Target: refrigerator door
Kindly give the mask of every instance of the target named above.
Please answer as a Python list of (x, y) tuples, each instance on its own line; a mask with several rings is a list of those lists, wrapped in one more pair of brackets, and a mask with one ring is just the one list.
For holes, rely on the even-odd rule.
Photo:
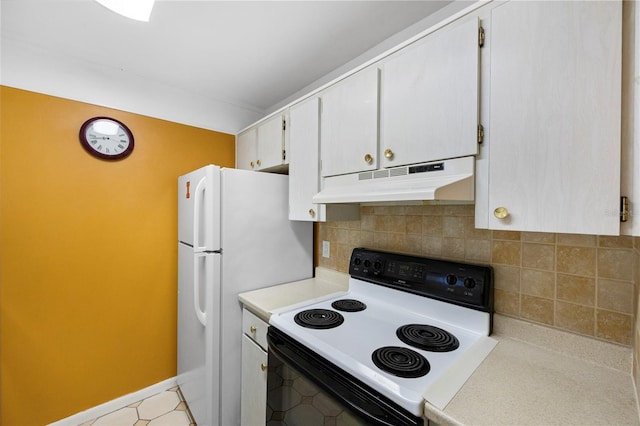
[(219, 391), (219, 358), (220, 332), (219, 325), (220, 297), (220, 253), (195, 253), (191, 247), (179, 242), (178, 247), (178, 370), (177, 382), (197, 424), (202, 426), (217, 424), (219, 405), (212, 402)]
[(238, 425), (240, 421), (241, 337), (242, 312), (237, 293), (288, 282), (309, 278), (313, 272), (313, 223), (288, 221), (288, 176), (284, 175), (223, 168), (221, 172), (222, 194), (222, 247), (221, 330), (221, 387), (220, 402), (221, 410), (220, 425)]
[(192, 247), (195, 252), (219, 251), (221, 247), (220, 242), (220, 167), (209, 165), (182, 176), (178, 179), (178, 240)]

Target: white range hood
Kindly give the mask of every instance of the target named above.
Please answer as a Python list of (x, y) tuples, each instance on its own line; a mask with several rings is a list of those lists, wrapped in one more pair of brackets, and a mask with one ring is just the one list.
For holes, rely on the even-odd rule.
[(474, 201), (474, 169), (475, 157), (463, 157), (459, 158), (428, 163), (329, 177), (323, 178), (323, 189), (313, 197), (313, 203), (323, 204), (340, 203), (367, 203), (440, 200), (445, 201)]

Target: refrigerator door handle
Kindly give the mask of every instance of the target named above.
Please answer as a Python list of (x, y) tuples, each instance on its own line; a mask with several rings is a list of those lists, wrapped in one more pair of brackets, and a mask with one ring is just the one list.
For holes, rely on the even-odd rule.
[(194, 231), (193, 244), (195, 250), (198, 251), (206, 250), (206, 240), (204, 246), (200, 245), (199, 237), (200, 233), (200, 215), (201, 203), (204, 198), (204, 194), (206, 189), (206, 176), (201, 178), (196, 187), (194, 195), (193, 230)]
[[(199, 262), (201, 258), (206, 258), (207, 254), (195, 254), (194, 259), (193, 284), (194, 286), (193, 290), (194, 294), (194, 306), (195, 314), (198, 320), (202, 325), (206, 327), (206, 311), (201, 310), (200, 299), (200, 291)], [(205, 291), (207, 290), (205, 286)]]

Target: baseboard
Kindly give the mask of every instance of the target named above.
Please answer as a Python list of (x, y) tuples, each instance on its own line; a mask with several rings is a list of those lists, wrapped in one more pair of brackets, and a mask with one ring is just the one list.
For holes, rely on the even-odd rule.
[(50, 424), (47, 426), (77, 426), (85, 422), (92, 420), (96, 418), (110, 413), (146, 398), (150, 397), (171, 388), (177, 386), (177, 378), (173, 377), (140, 390), (117, 398), (73, 415)]

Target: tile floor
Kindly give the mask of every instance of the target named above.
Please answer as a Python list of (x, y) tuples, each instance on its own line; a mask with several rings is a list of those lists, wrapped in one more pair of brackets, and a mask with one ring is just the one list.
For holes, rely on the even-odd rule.
[(93, 420), (84, 423), (79, 426), (196, 426), (192, 420), (188, 408), (181, 395), (177, 386), (170, 389)]

